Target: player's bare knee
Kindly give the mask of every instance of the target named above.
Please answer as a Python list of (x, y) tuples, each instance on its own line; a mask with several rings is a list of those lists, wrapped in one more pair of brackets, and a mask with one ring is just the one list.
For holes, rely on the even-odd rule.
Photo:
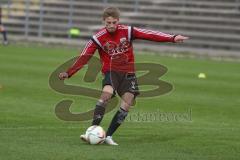
[(100, 100), (101, 101), (103, 102), (101, 103), (106, 103), (107, 104), (111, 98), (112, 97), (112, 93), (103, 92), (101, 95)]
[(110, 100), (113, 94), (111, 93), (105, 92), (104, 91), (101, 95), (100, 99), (98, 100), (99, 106), (101, 103), (101, 106), (106, 106), (107, 104)]
[(105, 85), (103, 88), (103, 92), (109, 93), (113, 93), (114, 90), (112, 86), (110, 85)]
[(113, 93), (113, 89), (112, 86), (108, 85), (104, 86), (99, 102), (100, 100), (101, 102), (102, 103), (107, 104), (112, 97)]
[(127, 101), (123, 99), (122, 98), (121, 105), (120, 104), (121, 108), (122, 108), (127, 111), (129, 111), (132, 106), (133, 106), (135, 101), (133, 100), (135, 99), (127, 100)]
[(130, 108), (132, 106), (133, 102), (132, 101), (128, 101), (122, 100), (121, 102), (121, 106), (123, 106), (127, 108)]
[(129, 92), (125, 93), (122, 97), (121, 106), (125, 107), (127, 109), (131, 107), (133, 104), (134, 106), (135, 99), (133, 94), (131, 93), (127, 93)]

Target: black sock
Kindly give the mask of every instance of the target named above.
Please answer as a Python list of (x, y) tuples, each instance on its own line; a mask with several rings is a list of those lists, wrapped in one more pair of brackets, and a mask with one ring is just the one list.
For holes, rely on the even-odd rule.
[(113, 134), (121, 124), (122, 124), (128, 113), (128, 112), (121, 108), (116, 112), (116, 113), (113, 118), (107, 132), (106, 136), (112, 136)]
[(2, 31), (4, 41), (7, 41), (7, 32), (6, 31)]
[(101, 105), (97, 104), (95, 108), (93, 118), (92, 125), (99, 125), (101, 122), (103, 118), (105, 111), (105, 107)]

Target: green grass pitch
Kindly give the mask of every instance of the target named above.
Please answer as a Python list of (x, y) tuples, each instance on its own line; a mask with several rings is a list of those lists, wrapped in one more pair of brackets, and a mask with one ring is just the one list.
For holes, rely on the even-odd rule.
[[(81, 159), (88, 160), (156, 160), (161, 159), (178, 160), (208, 159), (215, 160), (239, 159), (240, 155), (240, 120), (239, 116), (240, 110), (240, 61), (217, 61), (205, 59), (185, 58), (176, 58), (150, 54), (136, 54), (136, 62), (152, 62), (161, 64), (167, 67), (169, 71), (160, 78), (174, 85), (174, 89), (169, 93), (155, 98), (139, 98), (135, 106), (131, 111), (129, 117), (114, 136), (114, 140), (120, 144), (119, 146), (96, 145), (96, 146), (86, 144), (79, 140), (79, 136), (90, 125), (90, 121), (84, 122), (66, 122), (57, 118), (54, 111), (56, 104), (63, 99), (71, 99), (75, 101), (70, 110), (76, 113), (86, 111), (94, 107), (97, 100), (81, 96), (66, 95), (55, 92), (49, 86), (48, 82), (50, 74), (60, 65), (74, 56), (78, 55), (78, 51), (74, 49), (66, 49), (38, 47), (27, 47), (15, 45), (11, 45), (7, 47), (0, 46), (0, 160), (77, 160)], [(65, 82), (101, 89), (100, 75), (96, 82), (90, 84), (81, 81), (84, 69)], [(106, 130), (111, 119), (116, 110), (105, 115), (102, 126)], [(143, 117), (155, 113), (162, 115), (160, 119), (149, 118)], [(207, 79), (199, 79), (198, 74), (202, 72), (206, 74)], [(170, 117), (174, 115), (183, 115), (181, 119)], [(140, 114), (140, 118), (135, 117)]]

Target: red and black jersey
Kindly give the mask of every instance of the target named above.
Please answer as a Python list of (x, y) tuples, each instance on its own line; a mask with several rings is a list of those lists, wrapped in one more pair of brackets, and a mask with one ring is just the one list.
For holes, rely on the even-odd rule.
[(136, 39), (141, 39), (159, 42), (174, 42), (174, 35), (166, 34), (161, 32), (134, 27), (123, 25), (118, 25), (117, 30), (113, 33), (109, 33), (105, 27), (100, 30), (95, 34), (93, 35), (91, 40), (89, 40), (84, 49), (78, 58), (73, 65), (69, 68), (67, 72), (70, 77), (85, 65), (95, 52), (97, 49), (100, 56), (100, 60), (102, 65), (102, 72), (105, 73), (110, 70), (124, 72), (135, 72), (134, 65), (134, 57), (132, 41)]

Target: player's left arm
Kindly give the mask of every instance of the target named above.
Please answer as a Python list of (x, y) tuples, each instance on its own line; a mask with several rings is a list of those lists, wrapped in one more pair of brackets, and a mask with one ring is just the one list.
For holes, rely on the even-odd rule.
[(185, 36), (179, 35), (174, 35), (161, 32), (152, 30), (137, 28), (138, 27), (133, 27), (132, 30), (132, 35), (133, 39), (140, 39), (153, 41), (160, 42), (176, 42), (174, 43), (183, 42), (183, 41), (188, 39), (190, 38)]

